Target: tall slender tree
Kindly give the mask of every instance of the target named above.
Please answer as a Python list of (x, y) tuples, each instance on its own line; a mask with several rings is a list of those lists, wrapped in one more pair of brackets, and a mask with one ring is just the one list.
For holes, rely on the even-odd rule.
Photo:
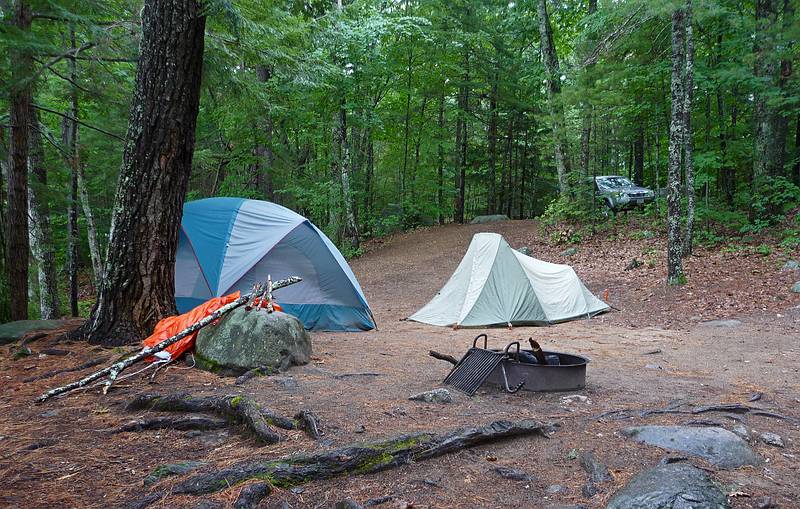
[(685, 105), (684, 90), (685, 44), (686, 16), (683, 8), (676, 8), (672, 14), (672, 61), (671, 94), (672, 105), (669, 140), (668, 197), (668, 239), (667, 256), (668, 282), (672, 285), (682, 284), (685, 279), (682, 266), (681, 211), (681, 154), (684, 137), (684, 126), (685, 116), (683, 110)]
[(124, 154), (116, 194), (104, 280), (91, 316), (82, 331), (92, 343), (115, 345), (138, 341), (149, 332), (160, 318), (175, 313), (174, 286), (174, 264), (183, 204), (189, 177), (195, 140), (195, 128), (198, 111), (204, 48), (205, 16), (203, 4), (195, 0), (146, 0), (142, 13), (142, 39)]
[(692, 0), (687, 0), (685, 11), (685, 35), (686, 41), (684, 103), (684, 133), (683, 131), (685, 186), (685, 192), (687, 200), (686, 217), (686, 226), (682, 249), (684, 256), (690, 256), (692, 252), (694, 232), (695, 208), (696, 197), (695, 186), (692, 119), (692, 107), (694, 91), (694, 48), (692, 22), (693, 17)]

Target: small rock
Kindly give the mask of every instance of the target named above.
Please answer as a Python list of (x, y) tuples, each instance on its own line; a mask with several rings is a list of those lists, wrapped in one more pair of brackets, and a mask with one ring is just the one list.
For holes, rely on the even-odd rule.
[(554, 485), (550, 485), (546, 488), (546, 492), (549, 494), (556, 494), (564, 492), (566, 490), (564, 486), (556, 484), (552, 484)]
[(392, 500), (395, 497), (392, 495), (388, 495), (386, 496), (380, 497), (367, 500), (368, 501), (364, 504), (367, 506), (375, 506), (383, 504)]
[(774, 502), (772, 498), (768, 496), (763, 496), (755, 499), (753, 508), (758, 509), (775, 509), (779, 506)]
[(741, 424), (737, 424), (731, 428), (731, 431), (742, 438), (746, 440), (750, 440), (750, 434), (747, 427)]
[(363, 433), (366, 431), (366, 427), (363, 425), (359, 425), (354, 431), (354, 433)]
[(362, 509), (362, 506), (353, 500), (351, 499), (348, 499), (337, 502), (333, 509)]
[(529, 256), (531, 252), (531, 250), (526, 246), (525, 246), (518, 248), (517, 251), (524, 255)]
[(796, 270), (800, 269), (800, 264), (797, 260), (790, 259), (782, 266), (781, 271), (785, 271)]
[(52, 409), (44, 412), (40, 414), (40, 418), (41, 417), (47, 418), (57, 416), (59, 413), (59, 409)]
[(302, 494), (305, 490), (305, 488), (301, 487), (294, 487), (289, 490), (294, 494)]
[(564, 257), (569, 257), (573, 256), (578, 253), (578, 249), (575, 247), (570, 247), (561, 252), (560, 255)]
[(440, 388), (420, 393), (409, 397), (409, 400), (426, 402), (431, 403), (450, 403), (452, 400), (450, 393), (447, 389), (441, 388)]
[(659, 370), (663, 370), (663, 367), (657, 364), (648, 364), (644, 367), (647, 369)]
[(511, 480), (518, 481), (532, 481), (533, 477), (524, 471), (511, 468), (503, 467), (497, 467), (492, 469), (492, 471), (504, 478)]
[(791, 291), (791, 292), (796, 293), (800, 293), (800, 281), (798, 281), (792, 286)]
[(591, 451), (585, 451), (579, 454), (579, 460), (582, 468), (585, 470), (589, 477), (590, 484), (605, 482), (613, 479), (606, 465), (598, 460)]
[(783, 448), (785, 447), (782, 437), (777, 434), (770, 432), (763, 432), (760, 436), (761, 441), (769, 445), (778, 447)]
[(577, 403), (592, 404), (592, 400), (583, 395), (575, 394), (576, 395), (563, 396), (560, 400), (560, 405), (569, 405)]
[(764, 394), (760, 392), (756, 392), (751, 395), (749, 399), (749, 402), (754, 402), (759, 400), (762, 399), (763, 395)]

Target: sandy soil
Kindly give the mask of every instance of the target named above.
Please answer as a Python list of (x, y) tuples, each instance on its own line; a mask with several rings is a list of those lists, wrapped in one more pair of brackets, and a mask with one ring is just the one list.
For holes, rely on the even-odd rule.
[[(365, 501), (391, 495), (393, 499), (378, 507), (555, 507), (564, 503), (600, 507), (632, 476), (668, 455), (667, 451), (631, 442), (619, 433), (624, 427), (639, 424), (685, 423), (697, 418), (710, 419), (729, 429), (740, 421), (756, 432), (772, 431), (784, 437), (784, 450), (754, 441), (753, 448), (768, 461), (761, 466), (722, 472), (694, 459), (724, 485), (734, 508), (754, 507), (756, 498), (769, 495), (782, 508), (800, 507), (799, 427), (783, 419), (714, 413), (695, 416), (664, 414), (639, 417), (639, 410), (662, 408), (679, 401), (694, 404), (747, 401), (753, 393), (764, 393), (760, 400), (750, 404), (799, 419), (798, 341), (800, 325), (800, 297), (787, 291), (800, 274), (780, 273), (781, 255), (762, 257), (702, 250), (687, 263), (688, 286), (669, 290), (663, 284), (663, 238), (633, 240), (622, 233), (582, 244), (573, 258), (559, 256), (564, 247), (544, 244), (534, 222), (516, 221), (478, 226), (448, 226), (399, 235), (376, 244), (352, 264), (375, 313), (380, 330), (363, 333), (314, 333), (314, 361), (279, 376), (254, 379), (243, 386), (198, 370), (175, 366), (158, 375), (153, 383), (138, 376), (127, 379), (106, 397), (91, 389), (39, 406), (30, 401), (46, 388), (74, 379), (74, 373), (25, 384), (21, 379), (61, 367), (77, 365), (104, 353), (80, 343), (57, 342), (58, 334), (32, 344), (34, 352), (52, 346), (71, 352), (65, 356), (35, 356), (13, 361), (14, 347), (5, 347), (0, 364), (3, 387), (0, 396), (0, 505), (7, 507), (111, 507), (146, 493), (142, 478), (161, 463), (200, 459), (216, 466), (255, 456), (271, 458), (302, 451), (314, 451), (416, 430), (440, 431), (502, 419), (532, 418), (559, 424), (551, 438), (526, 438), (488, 445), (381, 473), (315, 482), (294, 490), (276, 490), (261, 507), (328, 507), (345, 498)], [(585, 394), (591, 402), (562, 404), (564, 394), (520, 392), (512, 395), (486, 388), (471, 398), (455, 391), (451, 405), (409, 402), (408, 395), (439, 386), (450, 366), (427, 355), (431, 348), (460, 358), (480, 330), (439, 328), (402, 320), (432, 297), (459, 262), (474, 232), (500, 231), (515, 248), (526, 244), (537, 258), (570, 263), (598, 296), (608, 289), (609, 299), (620, 310), (596, 318), (552, 326), (486, 330), (495, 348), (533, 335), (546, 349), (579, 353), (590, 357)], [(124, 403), (137, 393), (158, 391), (253, 395), (264, 405), (289, 416), (304, 407), (320, 415), (326, 433), (322, 445), (298, 432), (281, 432), (287, 439), (275, 446), (256, 447), (252, 439), (223, 431), (189, 439), (180, 431), (111, 434), (107, 431), (138, 415), (124, 412)], [(587, 499), (581, 492), (587, 477), (574, 456), (580, 450), (590, 450), (611, 469), (615, 481), (601, 486), (601, 493)], [(506, 481), (491, 470), (499, 465), (520, 469), (534, 476), (531, 482)], [(173, 497), (155, 507), (195, 507), (200, 499)], [(238, 486), (207, 498), (231, 505), (240, 490)], [(606, 411), (632, 409), (627, 419), (597, 418)], [(721, 328), (705, 321), (735, 317), (741, 324)], [(622, 270), (635, 255), (648, 263), (632, 271)], [(333, 376), (367, 372), (379, 375), (338, 377)], [(175, 479), (159, 485), (168, 488)]]

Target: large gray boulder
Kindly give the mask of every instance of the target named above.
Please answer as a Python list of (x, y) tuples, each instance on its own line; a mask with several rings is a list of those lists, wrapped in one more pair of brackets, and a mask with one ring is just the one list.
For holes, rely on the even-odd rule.
[(260, 309), (247, 310), (241, 306), (223, 317), (218, 324), (201, 329), (197, 337), (195, 351), (198, 367), (226, 376), (238, 376), (251, 369), (263, 368), (267, 371), (283, 371), (292, 365), (301, 365), (309, 362), (312, 350), (311, 337), (296, 317), (280, 312), (269, 313)]
[(625, 428), (623, 434), (638, 441), (664, 448), (682, 452), (702, 458), (721, 469), (733, 469), (746, 465), (757, 465), (762, 462), (761, 458), (753, 451), (747, 443), (734, 433), (719, 427), (667, 426), (642, 426)]
[(700, 469), (684, 463), (674, 463), (657, 467), (639, 474), (615, 494), (606, 507), (608, 509), (728, 509), (729, 505), (726, 496), (707, 474)]

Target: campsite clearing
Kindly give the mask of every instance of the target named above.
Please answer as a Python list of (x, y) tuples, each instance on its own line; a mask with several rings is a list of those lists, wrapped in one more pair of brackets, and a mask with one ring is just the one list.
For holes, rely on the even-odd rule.
[[(0, 505), (12, 507), (111, 507), (160, 487), (168, 489), (192, 474), (173, 476), (145, 489), (144, 478), (161, 465), (200, 460), (217, 469), (256, 456), (270, 459), (301, 452), (313, 453), (408, 432), (449, 430), (460, 426), (483, 425), (498, 419), (537, 419), (561, 425), (550, 438), (528, 437), (482, 446), (384, 472), (332, 479), (273, 491), (260, 507), (329, 507), (348, 497), (360, 502), (392, 496), (382, 507), (538, 507), (578, 504), (602, 508), (619, 486), (672, 453), (625, 438), (621, 431), (630, 426), (714, 423), (729, 430), (742, 423), (753, 438), (752, 449), (768, 462), (758, 466), (722, 471), (697, 459), (727, 489), (732, 508), (750, 508), (758, 497), (770, 496), (780, 507), (800, 507), (798, 451), (800, 428), (789, 420), (742, 412), (641, 413), (650, 410), (688, 411), (709, 403), (738, 403), (800, 420), (797, 337), (800, 333), (800, 296), (788, 291), (798, 275), (779, 271), (784, 261), (776, 254), (761, 256), (701, 250), (685, 264), (690, 283), (682, 288), (664, 287), (664, 238), (627, 238), (624, 231), (583, 243), (569, 259), (560, 255), (566, 246), (545, 244), (532, 220), (431, 228), (378, 241), (352, 265), (377, 320), (378, 330), (358, 333), (313, 333), (313, 362), (278, 376), (254, 378), (243, 384), (182, 365), (162, 371), (150, 385), (149, 372), (119, 382), (106, 397), (94, 389), (37, 406), (32, 399), (44, 390), (74, 378), (74, 372), (25, 383), (24, 379), (110, 354), (84, 343), (57, 343), (68, 355), (37, 356), (36, 352), (56, 346), (57, 333), (29, 344), (35, 355), (14, 360), (15, 345), (3, 346), (0, 373), (4, 380), (0, 419)], [(608, 290), (609, 302), (621, 311), (548, 327), (451, 330), (403, 320), (430, 300), (457, 267), (475, 232), (500, 232), (513, 248), (528, 246), (536, 259), (570, 264), (595, 296)], [(481, 388), (472, 399), (452, 389), (453, 401), (445, 404), (408, 401), (411, 395), (440, 386), (451, 365), (428, 357), (430, 348), (460, 358), (478, 332), (488, 332), (491, 347), (503, 347), (509, 340), (535, 337), (545, 350), (573, 352), (591, 357), (583, 399), (561, 393), (539, 394), (522, 391), (513, 395)], [(325, 434), (320, 442), (311, 441), (302, 430), (277, 430), (284, 440), (269, 447), (229, 430), (193, 431), (155, 430), (113, 434), (109, 432), (145, 413), (124, 411), (126, 403), (142, 392), (188, 392), (201, 395), (245, 394), (284, 416), (305, 408), (316, 413)], [(608, 467), (613, 479), (596, 483), (597, 495), (586, 497), (587, 476), (580, 455), (587, 450)], [(196, 507), (201, 498), (183, 495), (152, 507)], [(241, 485), (203, 498), (231, 505)], [(786, 448), (774, 447), (756, 439), (766, 431), (781, 436)], [(623, 270), (635, 256), (646, 262), (630, 272)]]

